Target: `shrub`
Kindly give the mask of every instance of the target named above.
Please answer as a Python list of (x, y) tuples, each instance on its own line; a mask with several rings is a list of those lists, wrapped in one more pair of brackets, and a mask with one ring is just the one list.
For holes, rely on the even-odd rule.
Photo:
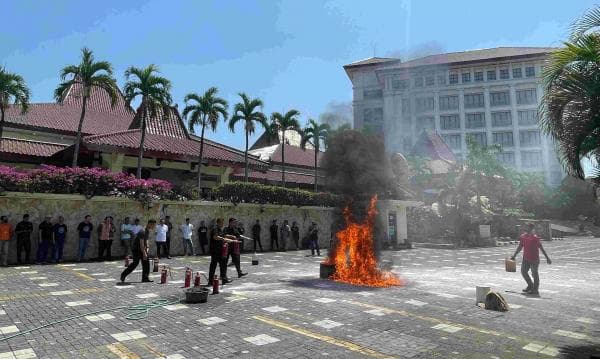
[(340, 200), (337, 196), (327, 193), (314, 193), (309, 191), (290, 189), (253, 183), (234, 182), (221, 185), (214, 190), (213, 194), (218, 201), (228, 201), (235, 204), (240, 203), (251, 203), (264, 204), (266, 203), (284, 205), (311, 206), (336, 206)]

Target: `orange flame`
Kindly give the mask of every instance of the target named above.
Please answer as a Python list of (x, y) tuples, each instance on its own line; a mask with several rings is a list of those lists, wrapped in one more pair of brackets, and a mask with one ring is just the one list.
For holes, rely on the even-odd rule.
[(336, 233), (338, 244), (330, 254), (326, 262), (335, 265), (335, 272), (331, 279), (351, 284), (374, 287), (385, 287), (401, 285), (404, 283), (394, 273), (381, 271), (378, 266), (373, 244), (373, 231), (377, 214), (376, 204), (377, 202), (377, 194), (371, 198), (367, 216), (364, 223), (360, 224), (355, 222), (352, 218), (352, 214), (350, 208), (346, 207), (343, 212), (346, 223), (346, 228)]

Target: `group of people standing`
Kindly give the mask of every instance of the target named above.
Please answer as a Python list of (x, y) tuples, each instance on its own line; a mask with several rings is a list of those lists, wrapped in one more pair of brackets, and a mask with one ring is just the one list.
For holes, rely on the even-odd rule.
[[(270, 250), (278, 250), (287, 251), (290, 238), (291, 238), (297, 251), (303, 247), (300, 241), (300, 229), (298, 226), (296, 221), (293, 221), (291, 227), (288, 220), (284, 220), (280, 228), (277, 223), (277, 219), (273, 219), (269, 228), (270, 240)], [(320, 257), (320, 249), (318, 241), (318, 227), (316, 222), (312, 222), (305, 237), (308, 241), (308, 246), (311, 250), (312, 255), (314, 256), (315, 250)], [(257, 219), (255, 223), (252, 227), (252, 236), (255, 252), (257, 249), (257, 244), (261, 252), (263, 248), (261, 241), (261, 228), (260, 221)], [(281, 238), (281, 244), (279, 241)]]

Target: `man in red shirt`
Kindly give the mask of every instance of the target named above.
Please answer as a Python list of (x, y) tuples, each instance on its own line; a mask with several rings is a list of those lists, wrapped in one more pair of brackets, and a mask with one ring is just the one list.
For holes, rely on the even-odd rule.
[[(546, 258), (548, 264), (551, 264), (551, 260), (544, 249), (538, 236), (534, 232), (535, 226), (532, 222), (526, 225), (526, 232), (520, 236), (520, 242), (514, 254), (510, 259), (514, 260), (518, 253), (523, 249), (523, 258), (521, 268), (521, 273), (527, 283), (527, 288), (523, 289), (523, 292), (530, 294), (539, 294), (538, 290), (539, 288), (539, 278), (538, 267), (540, 262), (539, 255), (539, 251), (540, 249)], [(533, 279), (533, 284), (528, 272), (531, 268)]]

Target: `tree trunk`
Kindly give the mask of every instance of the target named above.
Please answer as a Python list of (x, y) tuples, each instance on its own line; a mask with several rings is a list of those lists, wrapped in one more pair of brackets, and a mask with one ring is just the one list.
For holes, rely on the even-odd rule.
[(246, 139), (246, 144), (244, 157), (245, 161), (245, 181), (247, 184), (248, 180), (248, 134), (249, 136), (247, 128), (245, 133)]
[(79, 122), (78, 127), (75, 145), (72, 164), (72, 168), (77, 167), (78, 163), (78, 158), (81, 140), (82, 134), (82, 128), (85, 117), (86, 111), (87, 97), (85, 94), (85, 90), (82, 92), (84, 93), (82, 103), (82, 109)]
[(201, 194), (201, 169), (203, 158), (203, 150), (204, 140), (205, 126), (205, 122), (203, 121), (201, 133), (200, 150), (199, 154), (198, 173), (198, 193)]
[(318, 158), (318, 146), (315, 146), (314, 149), (315, 153), (314, 158), (314, 162), (315, 170), (314, 168), (315, 176), (314, 191), (317, 192), (318, 190), (317, 184), (318, 178), (318, 162), (317, 164)]
[(139, 150), (138, 155), (137, 169), (136, 176), (139, 180), (141, 178), (142, 170), (142, 165), (144, 149), (144, 145), (146, 132), (146, 123), (147, 109), (145, 104), (143, 100), (142, 101), (142, 105), (144, 106), (143, 111), (142, 117), (141, 132), (141, 137)]
[(283, 137), (282, 144), (282, 187), (284, 188), (286, 187), (285, 178), (285, 131), (286, 133), (285, 129), (283, 130), (282, 131), (282, 139)]
[(1, 146), (2, 140), (3, 131), (5, 116), (5, 110), (3, 105), (1, 103), (0, 106), (0, 144)]

